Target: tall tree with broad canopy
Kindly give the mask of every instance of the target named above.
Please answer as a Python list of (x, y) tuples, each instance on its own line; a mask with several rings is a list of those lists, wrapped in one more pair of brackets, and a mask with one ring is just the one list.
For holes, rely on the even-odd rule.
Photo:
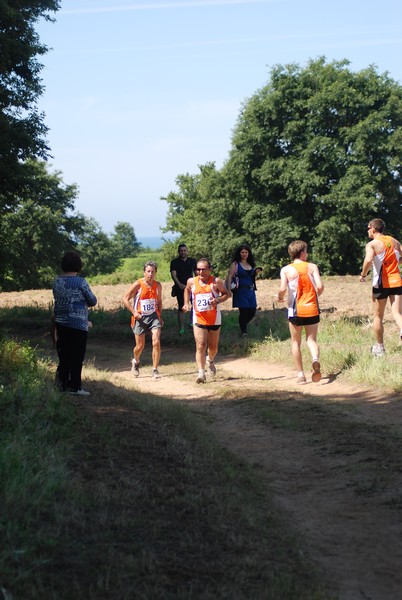
[(119, 266), (122, 255), (113, 238), (104, 233), (96, 221), (76, 212), (74, 203), (78, 193), (77, 185), (65, 185), (59, 172), (50, 173), (45, 161), (26, 160), (24, 173), (25, 185), (21, 186), (13, 208), (8, 210), (0, 221), (0, 291), (46, 288), (51, 286), (56, 273), (60, 271), (61, 260), (64, 253), (69, 250), (76, 249), (81, 253), (84, 265), (83, 274), (89, 276), (113, 272)]
[(73, 246), (74, 231), (80, 228), (83, 218), (74, 213), (74, 201), (78, 193), (76, 185), (64, 185), (60, 172), (50, 173), (44, 161), (26, 160), (24, 174), (25, 185), (21, 185), (19, 194), (15, 196), (13, 209), (8, 210), (0, 220), (0, 291), (29, 289), (47, 287), (51, 284), (55, 274), (59, 269), (63, 251)]
[(118, 222), (114, 227), (114, 232), (112, 235), (112, 240), (116, 248), (119, 258), (130, 258), (136, 256), (141, 248), (141, 244), (137, 240), (133, 226), (127, 222)]
[(48, 50), (46, 46), (41, 44), (38, 36), (33, 27), (40, 19), (53, 20), (49, 14), (59, 10), (59, 2), (55, 0), (0, 0), (0, 216), (14, 204), (21, 188), (25, 163), (28, 158), (47, 158), (50, 152), (45, 139), (47, 131), (44, 121), (44, 115), (38, 112), (36, 103), (43, 90), (39, 74), (42, 67), (36, 56), (44, 55)]
[(89, 277), (107, 273), (113, 273), (121, 263), (121, 258), (117, 248), (113, 241), (102, 229), (98, 223), (94, 218), (90, 218), (82, 217), (81, 225), (74, 231), (74, 244), (75, 248), (80, 254), (82, 259), (83, 265), (82, 275)]
[[(209, 248), (209, 256), (223, 269), (222, 261), (239, 241), (247, 241), (265, 268), (265, 275), (276, 276), (281, 266), (288, 261), (286, 247), (291, 240), (299, 238), (309, 242), (311, 259), (318, 263), (322, 272), (328, 274), (356, 274), (361, 265), (367, 222), (375, 216), (383, 218), (393, 236), (400, 237), (402, 226), (401, 200), (402, 114), (402, 87), (386, 74), (379, 74), (373, 65), (356, 73), (351, 71), (347, 60), (327, 63), (324, 57), (310, 61), (304, 69), (298, 65), (274, 66), (268, 83), (244, 104), (234, 130), (229, 158), (221, 171), (212, 173), (211, 167), (200, 167), (200, 175), (177, 178), (178, 191), (170, 193), (165, 199), (168, 203), (168, 213), (165, 231), (178, 231), (190, 242), (193, 230), (199, 247)], [(204, 227), (194, 221), (198, 212)]]

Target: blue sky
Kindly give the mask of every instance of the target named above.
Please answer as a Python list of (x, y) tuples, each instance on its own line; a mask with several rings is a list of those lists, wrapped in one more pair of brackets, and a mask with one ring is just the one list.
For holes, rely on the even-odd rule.
[(198, 172), (198, 166), (212, 160), (220, 168), (228, 156), (232, 131), (243, 103), (268, 82), (271, 66), (295, 62), (305, 66), (308, 60), (324, 55), (329, 60), (349, 59), (354, 71), (375, 63), (380, 73), (387, 71), (392, 78), (402, 83), (402, 5), (400, 0), (339, 0), (333, 3), (321, 0), (143, 0), (62, 0), (55, 23), (41, 23), (37, 28), (41, 41), (52, 49), (40, 60), (44, 66), (41, 74), (45, 90), (39, 104), (49, 128), (48, 140), (52, 151), (51, 169), (61, 171), (65, 183), (77, 183), (80, 191), (75, 207), (88, 217), (94, 217), (108, 234), (119, 220), (131, 223), (138, 237), (159, 235), (165, 220), (167, 204), (159, 199), (174, 190), (177, 174)]

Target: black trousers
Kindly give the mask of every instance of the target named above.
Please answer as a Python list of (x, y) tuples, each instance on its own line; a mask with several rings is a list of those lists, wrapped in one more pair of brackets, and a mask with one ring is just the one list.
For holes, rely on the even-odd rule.
[(239, 324), (241, 331), (241, 333), (246, 333), (247, 331), (247, 326), (254, 316), (256, 312), (256, 308), (239, 308)]
[(56, 380), (61, 389), (75, 391), (82, 388), (81, 377), (83, 362), (85, 357), (87, 341), (87, 332), (80, 330), (67, 327), (56, 323), (57, 340), (56, 345), (59, 361), (56, 376)]

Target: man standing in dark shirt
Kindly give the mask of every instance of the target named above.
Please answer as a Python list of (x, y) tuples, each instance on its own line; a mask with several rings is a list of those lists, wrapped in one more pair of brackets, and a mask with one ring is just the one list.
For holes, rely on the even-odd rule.
[(178, 307), (178, 315), (179, 333), (184, 335), (184, 314), (183, 310), (184, 300), (184, 291), (188, 279), (194, 276), (197, 264), (196, 260), (188, 256), (188, 250), (186, 244), (180, 244), (178, 247), (178, 257), (177, 257), (171, 261), (170, 268), (171, 275), (174, 282), (173, 291), (172, 293), (177, 297)]

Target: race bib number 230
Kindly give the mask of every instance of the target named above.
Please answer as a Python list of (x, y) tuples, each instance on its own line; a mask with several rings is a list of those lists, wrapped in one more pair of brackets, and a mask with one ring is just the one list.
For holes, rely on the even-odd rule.
[(202, 294), (197, 294), (196, 299), (196, 308), (197, 312), (203, 312), (207, 311), (212, 310), (212, 308), (210, 304), (210, 299), (211, 301), (212, 297), (210, 293), (206, 293)]

